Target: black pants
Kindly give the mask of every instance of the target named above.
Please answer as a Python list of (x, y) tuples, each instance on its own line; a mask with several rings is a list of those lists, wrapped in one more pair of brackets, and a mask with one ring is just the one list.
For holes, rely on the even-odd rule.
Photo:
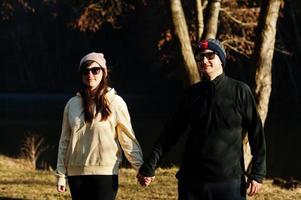
[(118, 188), (118, 175), (84, 175), (80, 176), (68, 176), (68, 182), (71, 194), (73, 200), (85, 200), (89, 199), (94, 200), (114, 200), (116, 196)]
[(178, 185), (178, 200), (246, 200), (246, 186), (244, 178), (240, 179), (237, 179), (219, 182), (201, 182), (195, 181), (191, 182), (183, 181), (179, 180)]

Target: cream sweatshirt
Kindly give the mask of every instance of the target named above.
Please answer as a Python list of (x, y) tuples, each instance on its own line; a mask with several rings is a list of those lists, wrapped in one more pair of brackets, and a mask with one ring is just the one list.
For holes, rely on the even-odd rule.
[(101, 115), (99, 112), (91, 123), (85, 123), (81, 96), (79, 93), (68, 101), (64, 110), (61, 135), (59, 143), (57, 165), (55, 173), (58, 178), (57, 181), (57, 185), (66, 185), (66, 176), (85, 175), (114, 175), (118, 174), (120, 164), (122, 160), (122, 150), (134, 169), (138, 170), (143, 163), (142, 152), (139, 144), (135, 137), (131, 124), (130, 116), (126, 104), (122, 98), (116, 94), (115, 89), (111, 89), (106, 95), (111, 110), (111, 114), (106, 121), (100, 121)]

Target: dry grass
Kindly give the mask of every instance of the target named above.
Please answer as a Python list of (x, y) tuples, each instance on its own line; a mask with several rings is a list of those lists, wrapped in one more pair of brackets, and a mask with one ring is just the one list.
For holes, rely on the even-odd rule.
[[(55, 178), (51, 171), (34, 171), (30, 168), (31, 166), (24, 160), (8, 158), (0, 155), (0, 199), (35, 199), (42, 200), (70, 199), (69, 191), (63, 194), (56, 193)], [(177, 200), (177, 182), (174, 176), (177, 170), (175, 167), (168, 169), (158, 169), (156, 179), (153, 184), (146, 188), (140, 187), (135, 178), (136, 172), (131, 169), (121, 169), (120, 174), (120, 183), (117, 200), (145, 200), (149, 199), (154, 200)], [(271, 180), (266, 180), (261, 192), (261, 193), (254, 198), (249, 198), (249, 200), (301, 200), (301, 189), (292, 190), (286, 190), (273, 186)]]

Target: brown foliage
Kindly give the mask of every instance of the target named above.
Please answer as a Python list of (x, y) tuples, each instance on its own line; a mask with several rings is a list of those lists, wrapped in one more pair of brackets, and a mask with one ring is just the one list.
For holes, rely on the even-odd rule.
[[(227, 51), (233, 51), (249, 58), (253, 53), (255, 36), (255, 31), (259, 15), (260, 7), (256, 2), (247, 0), (238, 2), (233, 0), (226, 1), (222, 1), (222, 4), (220, 12), (219, 23), (217, 38), (222, 41)], [(161, 59), (167, 61), (165, 60), (173, 57), (167, 54), (172, 54), (171, 49), (174, 37), (170, 27), (167, 26), (161, 38), (158, 43), (158, 48), (161, 53)], [(196, 44), (198, 36), (197, 35), (196, 18), (196, 14), (193, 8), (188, 9), (184, 7), (186, 19), (188, 24), (190, 38), (192, 45)], [(236, 59), (229, 53), (229, 59)], [(204, 9), (208, 8), (203, 5)]]
[(220, 32), (219, 39), (223, 41), (224, 46), (229, 50), (231, 50), (243, 55), (249, 57), (253, 54), (255, 34), (255, 28), (256, 28), (259, 15), (260, 7), (255, 7), (249, 8), (245, 5), (239, 5), (234, 2), (229, 2), (224, 4), (220, 14), (220, 27), (219, 25)]
[(83, 32), (88, 31), (96, 32), (97, 31), (101, 28), (102, 24), (106, 22), (110, 24), (116, 28), (118, 27), (118, 22), (117, 24), (118, 17), (127, 12), (135, 9), (135, 5), (133, 4), (128, 3), (124, 0), (123, 1), (117, 0), (98, 0), (96, 1), (90, 1), (85, 6), (84, 3), (79, 11), (78, 10), (79, 17), (70, 23), (71, 27), (78, 29)]
[(24, 12), (29, 12), (34, 13), (35, 11), (35, 9), (31, 6), (29, 4), (27, 0), (2, 0), (0, 4), (0, 20), (7, 20), (11, 19), (14, 15), (14, 14), (19, 7), (20, 7), (26, 11)]

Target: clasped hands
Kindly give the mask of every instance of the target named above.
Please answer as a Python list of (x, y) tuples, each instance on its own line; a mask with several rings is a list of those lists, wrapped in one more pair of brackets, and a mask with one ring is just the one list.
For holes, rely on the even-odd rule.
[(136, 177), (141, 186), (147, 187), (155, 178), (155, 176), (151, 177), (146, 177), (139, 173), (138, 173)]

